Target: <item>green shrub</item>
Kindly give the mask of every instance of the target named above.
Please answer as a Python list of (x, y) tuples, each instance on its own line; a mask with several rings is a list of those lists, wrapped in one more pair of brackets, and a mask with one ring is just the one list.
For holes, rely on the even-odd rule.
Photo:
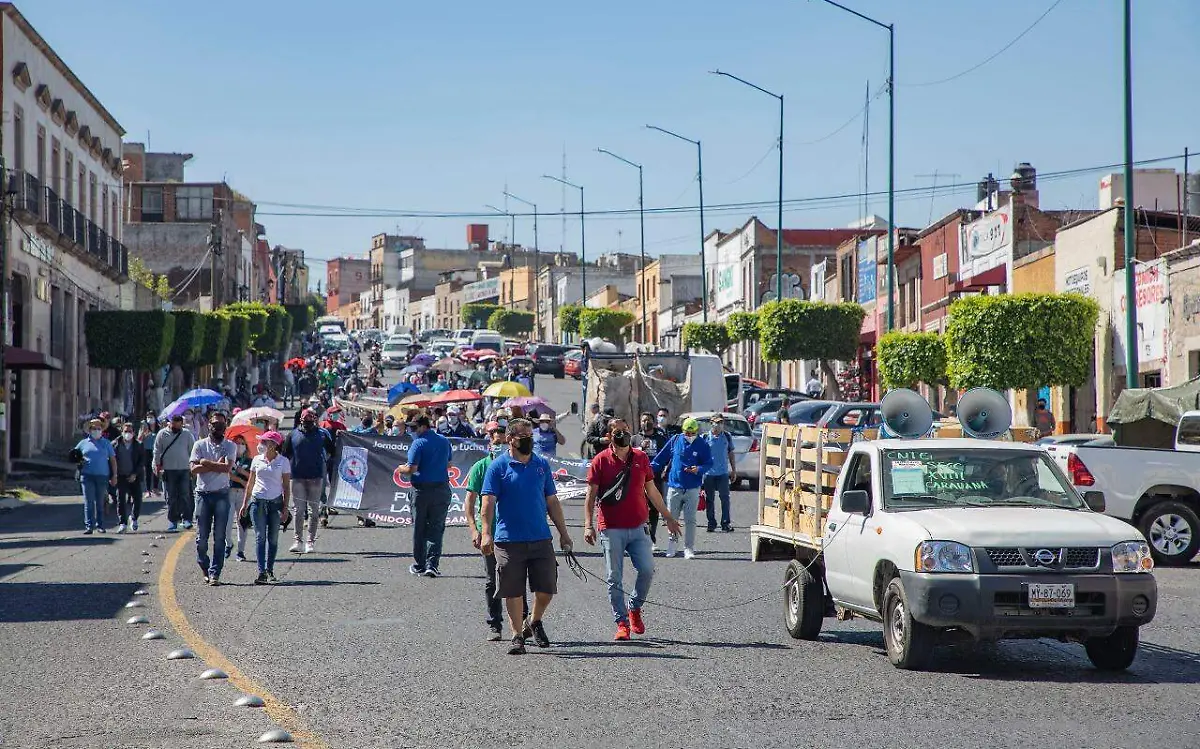
[(159, 368), (168, 362), (172, 349), (175, 330), (175, 318), (171, 313), (159, 310), (146, 311), (94, 311), (86, 313), (84, 322), (89, 366), (104, 369), (148, 371)]
[(534, 313), (526, 311), (501, 308), (494, 311), (487, 320), (487, 328), (497, 331), (506, 336), (515, 336), (528, 334), (533, 331), (534, 321)]
[(204, 365), (216, 365), (224, 361), (227, 340), (229, 336), (230, 326), (230, 316), (215, 310), (214, 312), (204, 313), (204, 339), (202, 349), (197, 364)]
[(201, 354), (205, 338), (206, 317), (197, 311), (181, 309), (170, 312), (175, 321), (175, 329), (172, 347), (168, 363), (189, 369), (197, 364)]
[(881, 381), (885, 389), (910, 388), (920, 383), (937, 384), (946, 381), (946, 346), (941, 336), (931, 332), (905, 332), (893, 331), (882, 336), (877, 345), (877, 364)]
[(682, 342), (685, 349), (702, 349), (721, 357), (731, 344), (728, 327), (722, 323), (693, 323), (685, 323), (682, 332)]
[(230, 325), (223, 356), (227, 360), (239, 360), (243, 358), (248, 350), (252, 340), (250, 329), (251, 325), (251, 315), (241, 312), (225, 312), (230, 321)]
[(623, 329), (632, 323), (635, 318), (634, 314), (628, 311), (605, 308), (594, 308), (588, 307), (581, 310), (579, 318), (579, 333), (584, 338), (600, 337), (614, 342), (621, 341)]
[(759, 340), (764, 360), (774, 362), (800, 360), (827, 360), (850, 361), (856, 357), (865, 310), (859, 304), (815, 302), (790, 299), (764, 304), (759, 311)]
[(728, 333), (731, 344), (747, 340), (757, 340), (759, 336), (759, 317), (757, 313), (751, 312), (736, 312), (729, 315), (727, 323)]
[(462, 305), (460, 312), (462, 321), (465, 327), (472, 328), (484, 328), (489, 318), (496, 310), (500, 309), (500, 305), (492, 302), (474, 302)]
[(559, 308), (558, 314), (559, 327), (562, 333), (579, 334), (580, 330), (580, 314), (583, 308), (578, 305), (565, 305)]

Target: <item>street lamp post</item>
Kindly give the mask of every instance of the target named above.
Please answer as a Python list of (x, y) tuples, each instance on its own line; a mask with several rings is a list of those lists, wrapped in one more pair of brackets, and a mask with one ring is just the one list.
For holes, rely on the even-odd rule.
[(889, 151), (888, 174), (888, 212), (887, 289), (888, 296), (887, 311), (887, 330), (892, 330), (894, 326), (895, 310), (894, 277), (894, 256), (896, 231), (895, 222), (895, 194), (894, 187), (895, 161), (894, 157), (895, 133), (895, 87), (894, 25), (881, 22), (832, 0), (823, 0), (829, 4), (886, 30), (889, 36), (889, 70), (888, 83), (889, 105), (889, 124), (888, 145)]
[(606, 149), (599, 148), (595, 149), (600, 153), (606, 154), (638, 170), (639, 188), (639, 213), (640, 235), (640, 258), (642, 278), (639, 284), (639, 305), (641, 309), (642, 324), (641, 341), (645, 345), (648, 330), (647, 321), (645, 286), (646, 255), (645, 249), (644, 198), (643, 166), (622, 157)]
[[(512, 248), (515, 244), (515, 215), (490, 204), (485, 204), (485, 207), (499, 214), (510, 218), (511, 222), (511, 226), (509, 244), (505, 254), (506, 260), (505, 264), (511, 273), (513, 268), (512, 255)], [(513, 307), (512, 281), (510, 279), (509, 308)]]
[(1136, 237), (1134, 191), (1132, 125), (1131, 0), (1124, 1), (1124, 171), (1124, 251), (1126, 314), (1126, 387), (1132, 389), (1138, 386), (1138, 363), (1135, 261)]
[(583, 303), (586, 307), (587, 297), (586, 271), (587, 267), (586, 254), (586, 242), (584, 196), (584, 188), (580, 186), (554, 176), (546, 174), (543, 177), (580, 191), (580, 200), (581, 244), (581, 285)]
[[(776, 242), (776, 301), (783, 301), (783, 221), (784, 157), (784, 96), (770, 91), (734, 75), (716, 69), (712, 74), (727, 77), (777, 99), (779, 103), (779, 135), (778, 144), (779, 154), (778, 177), (778, 200)], [(776, 365), (774, 383), (777, 388), (781, 385), (782, 363)]]
[(540, 317), (540, 293), (539, 286), (540, 264), (538, 230), (538, 208), (536, 204), (505, 191), (503, 195), (525, 205), (532, 207), (533, 211), (534, 261), (533, 275), (534, 311), (534, 329), (540, 333), (539, 321)]
[(646, 128), (658, 131), (678, 139), (695, 145), (697, 149), (699, 194), (700, 238), (700, 250), (702, 285), (702, 313), (704, 322), (708, 322), (708, 293), (705, 252), (705, 224), (703, 191), (702, 148), (700, 141), (691, 139), (657, 126), (646, 124)]

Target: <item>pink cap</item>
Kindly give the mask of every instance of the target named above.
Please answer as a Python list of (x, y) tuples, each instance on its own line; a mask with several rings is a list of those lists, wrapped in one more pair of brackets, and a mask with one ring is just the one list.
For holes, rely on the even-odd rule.
[(268, 431), (258, 437), (260, 442), (267, 441), (273, 442), (276, 446), (282, 445), (283, 439), (282, 435), (276, 431)]

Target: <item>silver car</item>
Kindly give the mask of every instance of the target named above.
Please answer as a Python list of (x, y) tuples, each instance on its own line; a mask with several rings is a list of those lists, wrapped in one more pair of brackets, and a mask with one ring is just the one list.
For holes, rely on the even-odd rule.
[[(745, 417), (731, 413), (721, 413), (725, 421), (725, 431), (732, 437), (735, 461), (734, 468), (738, 477), (731, 487), (738, 490), (747, 482), (752, 486), (757, 484), (761, 457), (758, 440), (752, 435), (750, 424)], [(699, 422), (701, 435), (710, 431), (712, 418), (718, 412), (705, 411), (686, 413), (680, 416), (679, 424), (689, 418), (694, 418)]]

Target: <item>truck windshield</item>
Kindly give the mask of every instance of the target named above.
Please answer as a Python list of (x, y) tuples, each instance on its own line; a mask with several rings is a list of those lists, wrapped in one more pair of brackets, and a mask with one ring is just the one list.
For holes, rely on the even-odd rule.
[(959, 449), (930, 448), (917, 450), (881, 450), (881, 458), (884, 507), (891, 510), (921, 509), (931, 507), (1046, 507), (1080, 509), (1085, 505), (1044, 453), (1036, 451), (979, 448)]

